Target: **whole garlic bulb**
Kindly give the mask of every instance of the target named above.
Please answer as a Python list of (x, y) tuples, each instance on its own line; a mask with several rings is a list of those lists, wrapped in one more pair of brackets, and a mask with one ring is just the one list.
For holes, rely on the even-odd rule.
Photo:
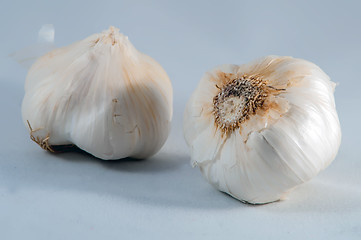
[(341, 139), (341, 132), (333, 94), (335, 85), (319, 67), (312, 63), (304, 60), (287, 57), (268, 56), (244, 65), (222, 65), (205, 74), (189, 101), (185, 110), (184, 123), (184, 135), (187, 143), (191, 149), (191, 163), (199, 167), (204, 177), (213, 185), (221, 191), (225, 192), (242, 201), (255, 204), (272, 202), (283, 198), (290, 189), (309, 180), (330, 164), (337, 154)]
[(161, 148), (168, 136), (172, 114), (172, 88), (171, 83), (164, 69), (152, 58), (138, 51), (124, 35), (120, 34), (118, 29), (111, 27), (107, 31), (97, 34), (63, 48), (55, 49), (39, 59), (31, 68), (27, 76), (25, 87), (25, 95), (22, 105), (22, 116), (25, 125), (30, 128), (31, 138), (43, 148), (53, 152), (58, 145), (73, 144), (99, 158), (104, 159), (118, 159), (128, 157), (145, 158), (154, 154)]

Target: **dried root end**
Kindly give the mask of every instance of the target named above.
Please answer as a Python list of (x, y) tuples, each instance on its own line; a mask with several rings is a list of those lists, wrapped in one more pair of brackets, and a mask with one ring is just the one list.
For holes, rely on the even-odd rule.
[(38, 136), (36, 138), (33, 134), (38, 131), (42, 129), (43, 128), (32, 129), (30, 122), (27, 120), (28, 125), (30, 130), (30, 139), (36, 143), (43, 149), (50, 152), (55, 153), (65, 152), (73, 149), (76, 148), (75, 145), (71, 144), (67, 145), (50, 145), (49, 142), (50, 137), (48, 133), (45, 138), (42, 138)]
[(48, 143), (50, 137), (48, 133), (45, 138), (38, 137), (40, 136), (35, 137), (33, 134), (38, 131), (42, 128), (32, 129), (30, 122), (27, 120), (28, 125), (30, 130), (30, 139), (34, 141), (36, 143), (43, 149), (51, 152), (55, 152), (55, 151), (49, 143), (49, 141)]
[(245, 121), (249, 120), (252, 116), (267, 110), (266, 102), (269, 96), (278, 94), (285, 89), (277, 89), (268, 85), (268, 81), (257, 75), (249, 75), (245, 74), (241, 76), (221, 76), (222, 86), (215, 85), (219, 92), (213, 99), (213, 112), (215, 119), (215, 126), (222, 131), (222, 134), (227, 136), (237, 129), (241, 132), (242, 125)]

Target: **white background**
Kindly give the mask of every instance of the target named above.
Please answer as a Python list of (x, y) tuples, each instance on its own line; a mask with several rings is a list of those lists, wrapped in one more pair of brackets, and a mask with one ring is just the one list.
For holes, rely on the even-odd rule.
[[(360, 12), (361, 6), (358, 1), (150, 1), (2, 1), (0, 12), (0, 108), (2, 113), (0, 119), (1, 134), (0, 143), (0, 239), (218, 239), (222, 238), (247, 239), (361, 239), (361, 168), (360, 139), (361, 98), (360, 94), (361, 16)], [(189, 163), (190, 157), (182, 135), (182, 115), (187, 100), (204, 72), (218, 64), (227, 63), (241, 64), (262, 56), (271, 54), (292, 56), (309, 60), (319, 65), (338, 85), (335, 92), (336, 102), (343, 133), (342, 144), (338, 155), (332, 165), (311, 181), (301, 186), (290, 194), (288, 200), (261, 206), (245, 205), (211, 187), (202, 177), (198, 169), (192, 169)], [(47, 22), (55, 25), (55, 45), (64, 46), (114, 25), (127, 35), (136, 48), (156, 59), (170, 75), (174, 89), (174, 118), (171, 135), (159, 153), (150, 159), (143, 161), (124, 160), (105, 162), (81, 153), (50, 154), (42, 150), (30, 140), (27, 128), (22, 123), (20, 109), (24, 92), (23, 87), (27, 70), (10, 58), (9, 54), (37, 42), (37, 31)]]

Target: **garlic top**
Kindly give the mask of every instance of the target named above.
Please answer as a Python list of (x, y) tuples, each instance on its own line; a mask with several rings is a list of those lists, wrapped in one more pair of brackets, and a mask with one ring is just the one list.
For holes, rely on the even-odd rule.
[(120, 34), (116, 28), (111, 27), (107, 31), (97, 34), (63, 48), (55, 49), (39, 59), (31, 68), (27, 76), (25, 87), (25, 95), (22, 105), (22, 115), (24, 123), (30, 130), (31, 138), (39, 144), (42, 148), (53, 151), (57, 145), (64, 145), (73, 144), (101, 159), (118, 159), (127, 157), (146, 158), (156, 153), (164, 143), (169, 133), (172, 114), (172, 88), (171, 83), (165, 71), (155, 60), (148, 56), (139, 52), (124, 35)]
[(204, 75), (188, 103), (185, 111), (184, 122), (184, 135), (187, 143), (191, 149), (191, 161), (194, 166), (198, 166), (206, 179), (217, 188), (244, 202), (253, 203), (265, 203), (282, 199), (290, 189), (309, 180), (330, 164), (337, 154), (341, 139), (341, 132), (333, 94), (335, 85), (319, 67), (312, 63), (304, 60), (287, 57), (268, 56), (245, 65), (224, 65), (217, 67)]

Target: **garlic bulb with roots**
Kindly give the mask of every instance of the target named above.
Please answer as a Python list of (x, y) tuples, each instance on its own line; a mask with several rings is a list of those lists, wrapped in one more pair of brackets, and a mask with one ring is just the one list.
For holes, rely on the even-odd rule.
[(192, 164), (199, 167), (204, 177), (218, 189), (244, 202), (258, 204), (271, 202), (283, 199), (287, 192), (296, 186), (309, 180), (330, 164), (337, 154), (341, 139), (341, 132), (333, 94), (335, 85), (319, 67), (312, 63), (304, 60), (287, 57), (267, 56), (245, 65), (222, 65), (206, 73), (188, 102), (185, 112), (184, 121), (184, 135), (187, 143), (190, 147)]
[(27, 76), (25, 87), (25, 95), (22, 105), (22, 115), (24, 123), (30, 130), (31, 139), (38, 143), (42, 148), (51, 151), (56, 151), (61, 146), (74, 145), (101, 159), (118, 159), (127, 157), (146, 158), (154, 154), (161, 148), (168, 136), (172, 115), (172, 88), (171, 83), (164, 69), (152, 58), (139, 52), (124, 35), (120, 34), (116, 28), (110, 26), (110, 29), (65, 47), (53, 50), (42, 57), (31, 67)]

